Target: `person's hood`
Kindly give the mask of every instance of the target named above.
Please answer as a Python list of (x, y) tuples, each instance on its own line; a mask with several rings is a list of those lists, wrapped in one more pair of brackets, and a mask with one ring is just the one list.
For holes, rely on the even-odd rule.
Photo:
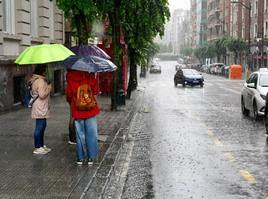
[(77, 82), (80, 82), (82, 79), (87, 78), (91, 75), (87, 72), (75, 70), (68, 70), (67, 75), (66, 75), (69, 80)]
[(40, 78), (41, 79), (45, 79), (45, 77), (40, 75), (34, 74), (33, 74), (29, 81), (29, 84), (32, 84), (35, 80)]

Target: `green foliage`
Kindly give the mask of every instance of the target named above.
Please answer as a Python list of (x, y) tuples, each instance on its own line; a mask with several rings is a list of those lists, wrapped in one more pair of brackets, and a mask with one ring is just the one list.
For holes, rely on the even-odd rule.
[(204, 45), (198, 48), (194, 49), (194, 54), (196, 58), (198, 58), (201, 63), (203, 63), (206, 58), (212, 58), (216, 55), (215, 52), (215, 47), (214, 43), (205, 43)]
[(71, 25), (73, 36), (75, 36), (79, 39), (79, 43), (82, 44), (87, 44), (88, 38), (90, 38), (91, 37), (93, 21), (100, 18), (100, 13), (97, 7), (97, 5), (96, 1), (92, 0), (56, 0), (57, 6), (64, 11), (65, 16), (70, 20), (71, 20)]
[(191, 56), (193, 53), (193, 49), (188, 47), (184, 48), (183, 47), (180, 51), (181, 54), (185, 56)]
[(225, 44), (227, 39), (229, 38), (225, 37), (222, 37), (224, 38), (221, 38), (217, 40), (214, 42), (215, 48), (215, 52), (217, 56), (225, 55), (227, 50)]
[(133, 1), (122, 0), (122, 12), (121, 10), (122, 27), (124, 34), (126, 42), (131, 50), (135, 55), (129, 55), (135, 57), (134, 61), (138, 64), (147, 60), (146, 55), (148, 55), (148, 49), (153, 45), (153, 41), (155, 37), (159, 34), (161, 37), (164, 33), (164, 27), (165, 23), (170, 15), (168, 5), (168, 0), (146, 0), (148, 1), (140, 0), (131, 0)]
[(228, 48), (229, 51), (236, 53), (240, 53), (246, 50), (247, 49), (247, 45), (245, 41), (244, 41), (240, 38), (228, 37), (224, 42), (225, 47)]

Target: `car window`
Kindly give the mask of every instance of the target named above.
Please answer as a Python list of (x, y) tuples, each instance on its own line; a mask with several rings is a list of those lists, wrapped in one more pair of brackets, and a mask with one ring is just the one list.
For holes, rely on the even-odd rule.
[(256, 75), (257, 74), (251, 74), (249, 78), (246, 82), (249, 83), (254, 83), (254, 79)]
[(190, 69), (186, 69), (184, 70), (183, 71), (184, 75), (199, 75), (199, 73), (195, 70)]
[(268, 87), (268, 74), (261, 74), (260, 77), (259, 85), (263, 87)]
[(254, 74), (253, 76), (252, 83), (255, 83), (253, 84), (257, 85), (258, 75), (259, 74)]

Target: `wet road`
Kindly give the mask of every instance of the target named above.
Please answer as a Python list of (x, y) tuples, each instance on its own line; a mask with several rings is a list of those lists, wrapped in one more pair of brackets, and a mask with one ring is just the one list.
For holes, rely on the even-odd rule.
[[(252, 118), (242, 116), (240, 109), (240, 91), (244, 81), (231, 81), (222, 77), (205, 74), (205, 84), (203, 88), (197, 87), (174, 87), (173, 78), (175, 71), (175, 62), (160, 62), (162, 66), (162, 74), (148, 74), (145, 80), (139, 85), (145, 87), (145, 97), (143, 117), (144, 127), (142, 131), (149, 137), (149, 156), (154, 198), (161, 199), (165, 198), (170, 199), (198, 198), (213, 199), (240, 199), (253, 198), (268, 199), (268, 149), (265, 139), (265, 129), (262, 121), (255, 122)], [(127, 182), (125, 190), (130, 186), (132, 182)], [(126, 196), (126, 190), (123, 198), (132, 198)]]

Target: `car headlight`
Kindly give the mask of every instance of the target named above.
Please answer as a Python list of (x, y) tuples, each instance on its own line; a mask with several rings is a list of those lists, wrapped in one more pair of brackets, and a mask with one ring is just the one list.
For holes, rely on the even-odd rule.
[(264, 100), (266, 100), (266, 96), (262, 94), (260, 94), (261, 98)]

